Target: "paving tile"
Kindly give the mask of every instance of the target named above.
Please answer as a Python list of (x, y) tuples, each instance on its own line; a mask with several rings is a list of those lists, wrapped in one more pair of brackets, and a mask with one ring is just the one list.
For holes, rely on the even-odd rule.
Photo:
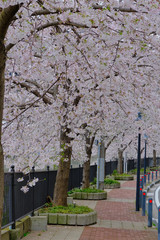
[(90, 227), (85, 227), (85, 228), (79, 240), (157, 240), (157, 235), (158, 237), (157, 231), (150, 231), (146, 230), (142, 231), (132, 230), (121, 229), (103, 228), (96, 228), (94, 229)]
[(113, 189), (112, 191), (108, 193), (108, 197), (110, 198), (114, 198), (129, 199), (135, 199), (136, 194), (136, 190), (124, 189), (118, 188), (120, 189)]

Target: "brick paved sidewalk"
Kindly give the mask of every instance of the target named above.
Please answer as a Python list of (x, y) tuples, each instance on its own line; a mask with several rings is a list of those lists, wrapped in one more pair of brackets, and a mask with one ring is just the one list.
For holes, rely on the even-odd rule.
[(121, 182), (121, 188), (108, 191), (108, 200), (98, 201), (95, 208), (97, 212), (98, 216), (98, 223), (89, 227), (85, 227), (81, 235), (80, 240), (158, 240), (158, 234), (156, 229), (147, 227), (147, 217), (142, 217), (140, 212), (135, 211), (136, 187), (136, 181), (130, 181), (126, 182)]

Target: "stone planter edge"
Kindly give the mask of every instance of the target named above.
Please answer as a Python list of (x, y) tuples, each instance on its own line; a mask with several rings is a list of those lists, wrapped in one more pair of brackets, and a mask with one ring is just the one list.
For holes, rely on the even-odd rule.
[[(58, 213), (54, 214), (57, 215), (57, 222), (52, 223), (50, 222), (52, 221), (48, 222), (48, 224), (53, 225), (63, 225), (82, 226), (94, 224), (97, 222), (97, 213), (98, 212), (94, 211), (86, 214), (66, 214)], [(53, 215), (52, 213), (48, 213), (48, 219), (50, 219), (50, 215), (54, 216)]]

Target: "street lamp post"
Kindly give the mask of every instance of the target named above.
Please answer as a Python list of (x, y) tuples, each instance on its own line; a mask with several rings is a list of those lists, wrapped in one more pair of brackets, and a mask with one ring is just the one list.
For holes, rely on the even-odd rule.
[(139, 206), (140, 190), (140, 161), (141, 155), (140, 151), (141, 147), (141, 135), (139, 132), (138, 137), (138, 146), (137, 161), (137, 176), (136, 191), (136, 211), (139, 211), (139, 207), (141, 206)]
[(145, 133), (144, 135), (145, 143), (145, 147), (144, 151), (145, 149), (144, 154), (144, 185), (146, 185), (146, 157), (147, 145), (147, 141), (148, 137)]

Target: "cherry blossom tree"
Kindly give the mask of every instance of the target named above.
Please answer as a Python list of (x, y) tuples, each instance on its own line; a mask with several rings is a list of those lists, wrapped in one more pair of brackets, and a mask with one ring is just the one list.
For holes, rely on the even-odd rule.
[[(135, 132), (133, 123), (138, 112), (151, 116), (152, 111), (148, 110), (148, 106), (154, 110), (153, 104), (158, 105), (159, 71), (158, 61), (159, 57), (159, 2), (154, 0), (139, 2), (121, 1), (119, 6), (118, 1), (105, 1), (95, 4), (95, 1), (25, 1), (3, 1), (0, 17), (0, 60), (0, 134), (2, 134), (2, 119), (3, 121), (3, 142), (5, 155), (8, 156), (7, 161), (11, 162), (9, 156), (15, 156), (17, 161), (17, 169), (29, 171), (33, 164), (43, 168), (47, 164), (53, 164), (53, 160), (59, 164), (54, 196), (55, 204), (66, 204), (70, 163), (73, 145), (76, 139), (82, 134), (86, 134), (90, 129), (93, 133), (98, 130), (96, 120), (101, 126), (98, 135), (106, 135), (114, 129), (113, 136), (117, 134), (124, 123)], [(0, 143), (0, 164), (1, 174), (0, 179), (3, 179), (3, 158), (2, 143)], [(6, 87), (6, 93), (4, 102), (4, 83), (5, 60), (7, 56)], [(0, 195), (0, 218), (2, 215), (2, 205), (3, 194)], [(86, 141), (88, 147), (89, 140), (87, 136)], [(122, 134), (127, 127), (123, 127)], [(119, 124), (118, 129), (113, 128)], [(3, 113), (3, 101), (4, 103), (4, 116)], [(83, 129), (85, 123), (87, 128)], [(90, 144), (94, 141), (92, 137)], [(4, 192), (2, 187), (0, 193)], [(22, 155), (24, 160), (22, 163)]]

